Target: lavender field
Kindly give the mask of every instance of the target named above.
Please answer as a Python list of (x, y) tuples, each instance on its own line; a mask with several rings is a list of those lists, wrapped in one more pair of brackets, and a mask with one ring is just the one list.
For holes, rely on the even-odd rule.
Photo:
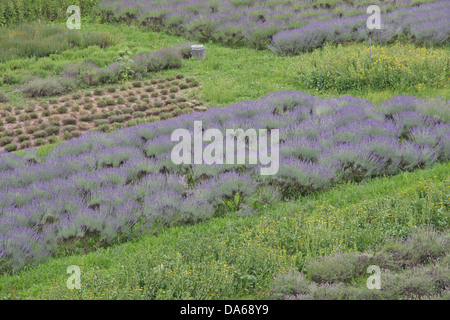
[[(62, 243), (87, 240), (92, 237), (98, 241), (108, 243), (124, 237), (128, 238), (154, 230), (160, 226), (205, 221), (229, 209), (245, 212), (250, 209), (246, 200), (261, 187), (270, 187), (273, 201), (292, 192), (302, 196), (313, 190), (323, 190), (342, 180), (359, 179), (426, 167), (438, 161), (444, 162), (450, 159), (450, 127), (447, 101), (427, 101), (400, 95), (377, 105), (347, 96), (334, 99), (319, 99), (301, 92), (278, 92), (256, 101), (242, 103), (222, 108), (212, 108), (201, 114), (184, 115), (172, 120), (120, 130), (111, 135), (102, 133), (86, 134), (51, 150), (44, 160), (40, 161), (32, 150), (19, 157), (3, 152), (0, 157), (2, 252), (2, 269), (20, 269), (26, 265), (39, 263), (52, 254)], [(171, 161), (170, 152), (174, 146), (170, 133), (175, 129), (184, 128), (192, 131), (193, 121), (202, 119), (204, 128), (241, 128), (280, 129), (280, 167), (277, 175), (261, 177), (256, 165), (176, 165)]]
[[(67, 30), (65, 11), (53, 2), (41, 3), (24, 0), (19, 5), (10, 0), (0, 4), (0, 236), (0, 300), (17, 299), (272, 300), (441, 300), (450, 298), (450, 163), (449, 42), (448, 1), (414, 0), (389, 1), (173, 0), (76, 0), (81, 9), (81, 29)], [(381, 8), (381, 28), (370, 30), (366, 23), (370, 4)], [(368, 278), (372, 269), (379, 270), (382, 285), (374, 289)], [(81, 271), (80, 286), (70, 286), (69, 268)], [(191, 49), (192, 43), (206, 46), (206, 58), (197, 58)]]
[(369, 16), (366, 11), (368, 5), (379, 4), (383, 12), (389, 12), (383, 19), (384, 27), (380, 30), (373, 31), (373, 40), (382, 43), (391, 43), (400, 38), (419, 45), (443, 45), (449, 40), (450, 24), (447, 18), (450, 12), (446, 1), (427, 3), (427, 1), (394, 1), (374, 2), (362, 1), (325, 3), (310, 1), (287, 2), (283, 1), (172, 1), (150, 0), (144, 1), (104, 0), (96, 8), (96, 13), (101, 16), (102, 22), (116, 22), (135, 23), (153, 30), (162, 31), (203, 42), (210, 40), (232, 46), (247, 45), (259, 49), (265, 49), (269, 46), (276, 54), (296, 54), (322, 47), (326, 43), (345, 43), (351, 41), (365, 41), (368, 37), (368, 30), (365, 24)]

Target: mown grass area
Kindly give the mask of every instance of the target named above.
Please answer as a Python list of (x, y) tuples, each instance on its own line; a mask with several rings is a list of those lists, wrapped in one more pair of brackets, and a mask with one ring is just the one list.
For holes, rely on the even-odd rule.
[[(420, 226), (431, 225), (440, 230), (448, 230), (450, 222), (449, 207), (450, 163), (435, 165), (427, 169), (404, 173), (391, 177), (376, 178), (361, 184), (353, 183), (340, 185), (330, 191), (318, 193), (288, 202), (281, 202), (263, 208), (259, 215), (243, 217), (232, 214), (196, 225), (166, 228), (156, 235), (147, 235), (130, 242), (87, 254), (55, 258), (31, 270), (26, 270), (14, 275), (4, 275), (0, 277), (0, 298), (5, 299), (183, 299), (264, 299), (270, 297), (274, 280), (279, 274), (294, 270), (303, 271), (306, 259), (337, 253), (371, 251), (388, 239), (404, 237)], [(68, 275), (65, 270), (71, 265), (78, 265), (81, 269), (82, 290), (69, 291), (66, 286)], [(364, 283), (360, 278), (356, 283)]]

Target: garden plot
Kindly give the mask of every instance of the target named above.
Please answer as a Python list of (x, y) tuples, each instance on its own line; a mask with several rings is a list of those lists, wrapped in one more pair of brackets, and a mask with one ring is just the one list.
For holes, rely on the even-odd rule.
[(186, 78), (182, 75), (159, 79), (152, 79), (148, 81), (136, 81), (129, 85), (123, 85), (119, 87), (98, 88), (93, 90), (82, 91), (44, 101), (34, 101), (24, 106), (13, 106), (6, 103), (1, 107), (0, 130), (0, 150), (14, 151), (34, 146), (38, 146), (80, 136), (84, 132), (92, 130), (109, 131), (122, 127), (168, 119), (186, 113), (205, 110), (200, 101), (188, 99), (188, 93), (200, 83), (193, 77)]

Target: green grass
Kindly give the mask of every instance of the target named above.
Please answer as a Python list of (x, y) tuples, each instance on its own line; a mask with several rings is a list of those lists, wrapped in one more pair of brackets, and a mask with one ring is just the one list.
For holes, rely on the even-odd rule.
[[(305, 60), (312, 62), (311, 53), (292, 57), (279, 57), (266, 50), (262, 51), (246, 48), (232, 49), (219, 44), (207, 43), (207, 58), (203, 61), (198, 61), (193, 58), (188, 60), (183, 60), (181, 69), (168, 70), (154, 75), (155, 78), (166, 76), (174, 76), (181, 73), (187, 77), (195, 76), (200, 83), (200, 89), (189, 97), (204, 101), (208, 106), (224, 106), (246, 100), (255, 100), (261, 98), (270, 92), (284, 90), (299, 90), (323, 97), (332, 97), (342, 95), (334, 90), (323, 90), (309, 89), (301, 83), (300, 70), (305, 69)], [(47, 73), (56, 72), (62, 69), (65, 64), (81, 61), (87, 58), (102, 67), (114, 62), (119, 55), (119, 51), (127, 47), (135, 54), (141, 54), (186, 42), (188, 39), (168, 35), (161, 33), (149, 32), (133, 26), (84, 23), (82, 31), (115, 34), (119, 39), (117, 45), (102, 49), (95, 47), (78, 50), (70, 50), (51, 55), (45, 60), (55, 67)], [(449, 90), (439, 87), (426, 86), (420, 90), (394, 90), (390, 89), (376, 90), (351, 90), (344, 93), (350, 95), (367, 99), (373, 102), (379, 102), (401, 94), (410, 94), (426, 99), (440, 96), (447, 100), (450, 96)], [(45, 71), (40, 60), (20, 59), (14, 62), (14, 67), (0, 63), (0, 73), (4, 73), (12, 68), (14, 73), (24, 74), (35, 69), (37, 74)], [(22, 105), (26, 100), (21, 92), (8, 93), (8, 97), (14, 105)], [(3, 85), (0, 90), (5, 92), (17, 89), (19, 85)], [(44, 156), (53, 146), (47, 145), (40, 153)], [(356, 47), (361, 48), (364, 44), (360, 44)]]
[[(406, 236), (415, 226), (432, 224), (444, 230), (449, 228), (449, 199), (448, 195), (450, 163), (435, 165), (427, 169), (368, 181), (363, 184), (342, 184), (330, 191), (314, 194), (303, 198), (266, 207), (256, 216), (242, 217), (232, 214), (197, 225), (166, 228), (157, 235), (147, 235), (126, 243), (82, 255), (58, 256), (31, 270), (25, 270), (15, 275), (1, 275), (0, 280), (0, 299), (68, 298), (179, 299), (189, 298), (200, 299), (243, 299), (247, 298), (262, 299), (269, 297), (273, 279), (282, 271), (293, 269), (302, 270), (306, 257), (318, 257), (336, 252), (364, 251), (372, 249), (388, 237)], [(307, 89), (302, 85), (299, 70), (305, 65), (306, 56), (278, 57), (267, 51), (259, 51), (247, 48), (231, 49), (218, 44), (206, 43), (208, 57), (203, 62), (192, 59), (183, 61), (182, 68), (155, 74), (155, 78), (180, 74), (195, 76), (200, 83), (200, 88), (195, 97), (211, 106), (224, 105), (261, 98), (270, 92), (281, 90), (301, 90), (324, 97), (340, 95), (335, 91)], [(120, 50), (127, 45), (136, 55), (186, 42), (187, 39), (149, 32), (134, 27), (86, 24), (82, 25), (86, 31), (107, 32), (121, 37), (118, 45), (103, 49), (93, 47), (86, 49), (66, 51), (40, 60), (18, 60), (15, 66), (0, 64), (0, 73), (9, 72), (24, 74), (30, 70), (37, 73), (56, 72), (66, 64), (89, 58), (102, 67), (115, 61)], [(378, 102), (400, 94), (412, 94), (422, 98), (450, 97), (446, 88), (426, 87), (422, 90), (357, 90), (344, 93)], [(71, 292), (66, 288), (67, 268), (71, 265), (79, 265), (82, 271), (83, 290)], [(7, 94), (14, 104), (21, 105), (25, 101), (21, 93)], [(38, 156), (44, 157), (55, 144), (36, 148)], [(0, 90), (5, 91), (17, 89), (19, 85), (5, 85)]]
[[(156, 235), (147, 235), (135, 240), (87, 254), (54, 258), (36, 268), (13, 275), (0, 276), (0, 299), (104, 299), (226, 299), (264, 299), (269, 297), (274, 278), (281, 272), (294, 269), (302, 271), (306, 257), (317, 257), (338, 252), (364, 251), (372, 249), (390, 237), (403, 237), (417, 226), (432, 224), (442, 230), (448, 230), (450, 221), (449, 211), (450, 163), (438, 164), (426, 169), (390, 177), (376, 178), (361, 184), (342, 184), (329, 191), (266, 207), (257, 215), (248, 217), (239, 217), (233, 214), (196, 225), (166, 228)], [(67, 277), (66, 270), (69, 265), (78, 265), (81, 269), (82, 289), (69, 291), (66, 287)]]
[[(253, 100), (261, 98), (270, 92), (282, 90), (299, 90), (326, 97), (341, 95), (334, 90), (323, 90), (309, 89), (302, 83), (300, 75), (301, 68), (305, 68), (305, 61), (311, 61), (310, 57), (311, 53), (307, 53), (294, 57), (279, 57), (267, 50), (260, 51), (248, 48), (231, 49), (219, 44), (206, 43), (207, 51), (207, 57), (203, 62), (192, 59), (183, 62), (181, 69), (164, 71), (161, 75), (174, 75), (181, 73), (187, 76), (196, 76), (200, 83), (199, 97), (210, 105), (221, 106), (239, 102), (243, 100)], [(29, 72), (36, 74), (48, 74), (60, 72), (64, 65), (83, 60), (87, 58), (102, 67), (114, 62), (119, 56), (118, 52), (127, 46), (134, 54), (141, 54), (186, 42), (188, 39), (143, 30), (132, 26), (95, 24), (84, 23), (83, 30), (87, 32), (110, 33), (119, 36), (118, 45), (102, 49), (94, 46), (86, 49), (65, 51), (37, 61), (19, 60), (12, 65), (0, 64), (0, 74), (22, 75)], [(414, 89), (393, 90), (389, 89), (377, 90), (358, 90), (344, 92), (357, 97), (363, 97), (374, 102), (384, 100), (399, 94), (411, 94), (423, 98), (441, 96), (448, 99), (450, 95), (447, 90), (440, 85), (424, 87), (420, 90)], [(24, 98), (20, 92), (7, 95), (13, 103), (20, 104)], [(4, 85), (2, 91), (11, 91), (18, 88), (18, 85)], [(365, 47), (360, 44), (358, 48)]]

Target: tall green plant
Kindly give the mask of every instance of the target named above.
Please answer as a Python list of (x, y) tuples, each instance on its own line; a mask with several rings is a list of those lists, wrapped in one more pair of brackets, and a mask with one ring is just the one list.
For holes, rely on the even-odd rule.
[(124, 71), (119, 74), (119, 80), (121, 80), (126, 83), (129, 80), (133, 78), (134, 71), (133, 69), (134, 61), (131, 57), (132, 53), (127, 46), (124, 50), (119, 51), (119, 57), (117, 60)]

